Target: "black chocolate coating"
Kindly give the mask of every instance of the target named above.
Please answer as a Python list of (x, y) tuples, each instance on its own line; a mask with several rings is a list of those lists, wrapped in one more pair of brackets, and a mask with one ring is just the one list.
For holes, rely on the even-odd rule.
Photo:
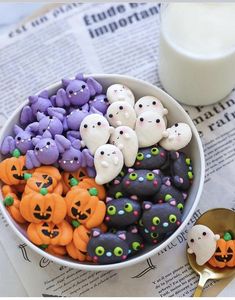
[(129, 245), (129, 256), (135, 255), (138, 252), (142, 249), (143, 249), (144, 245), (142, 236), (139, 233), (138, 227), (133, 225), (127, 228), (127, 234), (126, 232), (128, 247)]
[(165, 234), (159, 234), (155, 232), (153, 232), (144, 227), (143, 222), (142, 224), (142, 219), (140, 219), (137, 226), (138, 226), (138, 230), (140, 234), (143, 238), (146, 243), (153, 245), (155, 245), (159, 243), (165, 239)]

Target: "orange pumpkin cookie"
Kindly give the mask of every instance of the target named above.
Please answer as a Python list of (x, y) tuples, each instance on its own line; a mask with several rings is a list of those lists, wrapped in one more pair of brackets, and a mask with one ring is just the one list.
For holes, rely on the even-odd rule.
[(76, 260), (83, 261), (91, 261), (91, 259), (87, 254), (83, 253), (78, 249), (75, 246), (73, 241), (67, 245), (66, 248), (67, 251), (69, 256)]
[(23, 195), (22, 199), (20, 203), (20, 211), (22, 215), (28, 222), (39, 223), (43, 221), (52, 222), (56, 224), (60, 223), (65, 217), (67, 209), (65, 201), (63, 197), (58, 194), (54, 193), (48, 193), (47, 189), (42, 188), (39, 193), (36, 192), (24, 195)]
[(20, 201), (17, 196), (14, 189), (10, 186), (9, 185), (5, 185), (2, 187), (2, 191), (4, 198), (4, 202), (3, 200), (4, 205), (7, 209), (12, 218), (17, 222), (22, 224), (25, 223), (26, 223), (26, 221), (21, 214), (19, 209), (20, 205)]
[(55, 224), (51, 222), (42, 222), (38, 224), (32, 223), (28, 226), (27, 233), (30, 240), (32, 242), (37, 245), (44, 247), (44, 246), (49, 245), (64, 246), (68, 244), (72, 241), (73, 234), (73, 230), (71, 225), (67, 222), (63, 220), (60, 224)]
[(45, 251), (53, 255), (60, 256), (65, 256), (67, 254), (66, 247), (64, 246), (48, 245), (49, 246), (45, 248)]
[(62, 177), (63, 189), (63, 193), (66, 194), (70, 189), (71, 188), (70, 181), (73, 178), (78, 179), (76, 180), (80, 181), (85, 178), (89, 178), (88, 174), (87, 173), (85, 168), (81, 168), (74, 172), (62, 172)]
[(78, 183), (78, 187), (81, 188), (89, 190), (89, 189), (93, 189), (94, 192), (95, 188), (97, 192), (96, 196), (101, 200), (104, 200), (106, 197), (106, 193), (105, 189), (102, 185), (98, 185), (95, 181), (95, 179), (91, 178), (85, 178)]

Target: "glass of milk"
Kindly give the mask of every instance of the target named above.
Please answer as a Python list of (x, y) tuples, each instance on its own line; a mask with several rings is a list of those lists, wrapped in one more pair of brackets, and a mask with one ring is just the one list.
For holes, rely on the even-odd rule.
[(159, 76), (164, 89), (177, 100), (182, 103), (190, 105), (208, 105), (216, 102), (222, 99), (230, 93), (235, 86), (235, 3), (169, 3), (162, 6), (161, 17), (161, 27), (159, 57)]

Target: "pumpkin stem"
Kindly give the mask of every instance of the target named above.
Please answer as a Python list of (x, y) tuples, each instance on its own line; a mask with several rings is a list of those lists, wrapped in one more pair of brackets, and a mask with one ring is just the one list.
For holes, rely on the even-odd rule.
[(71, 222), (73, 227), (75, 227), (76, 228), (80, 226), (80, 223), (76, 220), (72, 220)]
[(32, 174), (28, 173), (24, 173), (23, 177), (24, 175), (24, 180), (27, 180), (31, 178), (32, 176)]
[(72, 187), (78, 185), (79, 181), (75, 178), (74, 177), (70, 179), (70, 184)]
[(48, 192), (47, 188), (41, 188), (40, 190), (40, 194), (44, 196), (48, 193)]
[(14, 201), (13, 197), (9, 196), (7, 196), (4, 200), (3, 204), (4, 202), (4, 206), (9, 206), (13, 205)]
[(19, 148), (18, 150), (17, 148), (13, 150), (12, 155), (14, 157), (19, 158), (19, 157), (21, 154), (19, 150)]
[(223, 237), (225, 241), (229, 241), (232, 240), (232, 236), (230, 232), (225, 232)]
[(48, 245), (46, 244), (42, 244), (39, 246), (41, 249), (45, 249), (48, 248)]
[(98, 193), (97, 189), (93, 187), (94, 188), (90, 188), (89, 190), (89, 194), (92, 196), (97, 196), (98, 194)]

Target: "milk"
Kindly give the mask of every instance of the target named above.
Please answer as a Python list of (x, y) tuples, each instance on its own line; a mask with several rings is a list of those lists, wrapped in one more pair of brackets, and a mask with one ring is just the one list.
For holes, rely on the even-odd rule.
[(161, 82), (166, 91), (179, 101), (186, 104), (193, 105), (207, 105), (219, 101), (231, 92), (235, 85), (235, 3), (171, 3), (163, 7), (162, 13), (159, 56), (159, 74)]

